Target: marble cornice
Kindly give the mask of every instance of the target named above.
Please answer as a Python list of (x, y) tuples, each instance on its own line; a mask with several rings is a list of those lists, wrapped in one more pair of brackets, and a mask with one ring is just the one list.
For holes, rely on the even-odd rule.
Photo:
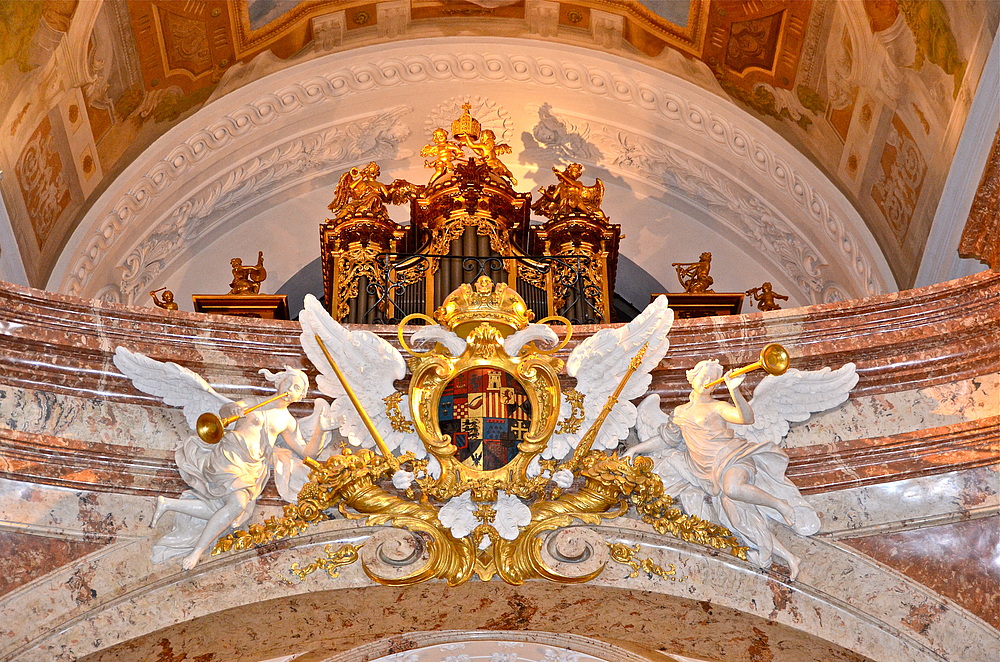
[(857, 439), (830, 444), (787, 449), (790, 458), (787, 476), (806, 494), (858, 487), (953, 471), (1000, 464), (1000, 415), (963, 423), (886, 436)]
[[(19, 481), (87, 491), (104, 491), (139, 496), (183, 490), (170, 450), (187, 432), (180, 414), (154, 398), (136, 392), (109, 360), (115, 347), (121, 345), (194, 368), (224, 393), (247, 395), (267, 392), (258, 367), (304, 366), (296, 323), (255, 321), (123, 306), (12, 286), (0, 287), (0, 412), (13, 419), (0, 418), (0, 476)], [(799, 367), (814, 368), (855, 360), (862, 378), (852, 397), (858, 411), (833, 423), (836, 436), (808, 434), (789, 448), (791, 477), (805, 492), (814, 494), (1000, 463), (1000, 435), (997, 412), (987, 404), (954, 418), (926, 418), (865, 431), (879, 413), (864, 413), (864, 402), (892, 397), (903, 410), (928, 399), (921, 393), (938, 385), (946, 389), (986, 380), (989, 393), (1000, 370), (1000, 346), (986, 340), (1000, 335), (1000, 272), (987, 272), (922, 289), (849, 302), (705, 320), (679, 320), (671, 332), (671, 348), (652, 385), (669, 401), (678, 402), (687, 391), (683, 371), (705, 356), (718, 356), (727, 366), (749, 363), (765, 342), (779, 341), (793, 348)], [(581, 327), (578, 337), (587, 337), (600, 327)], [(159, 430), (154, 447), (145, 440), (153, 429)], [(278, 505), (277, 494), (267, 493), (266, 504)], [(388, 338), (393, 332), (389, 327), (375, 329)]]
[[(879, 437), (859, 438), (841, 442), (787, 449), (790, 459), (787, 474), (804, 494), (814, 494), (1000, 464), (1000, 415), (959, 424)], [(177, 495), (186, 488), (170, 452), (71, 439), (0, 428), (0, 478), (84, 491), (107, 492), (136, 496)], [(279, 507), (283, 502), (270, 483), (259, 503)]]
[[(687, 390), (683, 371), (705, 356), (716, 356), (727, 366), (752, 362), (763, 343), (780, 342), (791, 348), (797, 366), (808, 369), (854, 361), (862, 378), (852, 397), (907, 390), (995, 373), (1000, 369), (1000, 346), (984, 340), (1000, 336), (1000, 273), (991, 271), (925, 288), (845, 302), (721, 318), (676, 321), (671, 333), (671, 350), (654, 377), (653, 388), (669, 401), (679, 401)], [(183, 312), (171, 313), (88, 300), (6, 284), (0, 290), (0, 383), (79, 397), (100, 397), (113, 401), (159, 405), (155, 399), (136, 393), (110, 363), (111, 352), (119, 345), (198, 369), (218, 389), (239, 393), (254, 394), (264, 385), (255, 373), (259, 367), (304, 366), (298, 342), (298, 324), (291, 322), (248, 321)], [(599, 327), (581, 327), (577, 339), (592, 334)], [(374, 329), (388, 338), (394, 335), (394, 328)]]

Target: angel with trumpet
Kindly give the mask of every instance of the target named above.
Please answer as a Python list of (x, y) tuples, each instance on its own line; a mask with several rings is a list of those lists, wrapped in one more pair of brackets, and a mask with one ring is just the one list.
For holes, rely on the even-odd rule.
[[(670, 415), (661, 411), (659, 394), (648, 395), (638, 407), (636, 429), (641, 442), (626, 451), (625, 456), (648, 455), (654, 460), (654, 471), (662, 477), (667, 493), (678, 496), (686, 512), (727, 527), (750, 545), (749, 558), (762, 567), (770, 566), (773, 554), (787, 561), (791, 580), (798, 576), (800, 559), (775, 538), (771, 522), (783, 523), (804, 537), (818, 532), (821, 524), (817, 513), (785, 475), (789, 458), (780, 445), (789, 428), (789, 422), (805, 421), (810, 415), (842, 404), (858, 379), (853, 362), (834, 370), (801, 371), (787, 368), (788, 356), (779, 344), (766, 346), (758, 363), (724, 373), (718, 359), (703, 360), (685, 374), (691, 387), (688, 402), (676, 407)], [(749, 402), (739, 390), (745, 373), (761, 366), (770, 373), (757, 386)], [(732, 400), (731, 404), (712, 396), (716, 386), (724, 381)]]
[[(327, 448), (333, 426), (329, 403), (317, 397), (311, 416), (298, 419), (287, 410), (288, 406), (303, 399), (308, 389), (308, 379), (304, 371), (288, 367), (276, 374), (264, 368), (259, 372), (276, 387), (277, 395), (255, 403), (243, 400), (233, 401), (217, 392), (198, 374), (174, 363), (158, 361), (118, 346), (113, 362), (138, 390), (160, 397), (168, 404), (182, 407), (189, 425), (198, 432), (184, 441), (174, 454), (178, 469), (188, 488), (177, 498), (158, 496), (151, 527), (167, 512), (175, 512), (173, 528), (154, 544), (152, 559), (157, 563), (183, 555), (183, 567), (191, 570), (222, 533), (249, 522), (259, 498), (273, 470), (279, 494), (287, 501), (295, 502), (298, 492), (308, 479), (308, 469), (302, 462), (303, 458), (316, 458)], [(224, 430), (232, 422), (236, 423), (232, 430)]]

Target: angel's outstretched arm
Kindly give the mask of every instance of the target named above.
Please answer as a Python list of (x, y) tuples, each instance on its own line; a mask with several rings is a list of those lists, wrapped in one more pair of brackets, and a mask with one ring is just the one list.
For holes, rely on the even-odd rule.
[(660, 435), (656, 435), (628, 449), (624, 452), (623, 457), (633, 457), (637, 455), (647, 455), (654, 452), (665, 449), (667, 445), (664, 439)]
[(751, 425), (754, 421), (754, 411), (739, 389), (744, 379), (744, 375), (731, 376), (731, 371), (724, 375), (725, 381), (730, 393), (733, 403), (731, 404), (718, 401), (718, 413), (728, 422), (740, 425)]

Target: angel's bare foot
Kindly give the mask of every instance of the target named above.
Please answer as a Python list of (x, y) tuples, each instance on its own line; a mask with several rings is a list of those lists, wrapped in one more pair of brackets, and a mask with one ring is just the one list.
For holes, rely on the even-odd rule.
[(796, 520), (794, 508), (790, 505), (786, 503), (781, 506), (779, 510), (780, 513), (788, 526), (794, 528), (795, 522)]
[(196, 566), (199, 561), (203, 551), (197, 549), (192, 552), (183, 560), (182, 564), (183, 570), (192, 570)]
[(166, 511), (166, 504), (167, 506), (166, 498), (162, 496), (156, 496), (156, 506), (153, 517), (150, 522), (150, 527), (155, 527), (159, 520)]
[(799, 573), (800, 567), (800, 559), (794, 555), (790, 555), (786, 560), (788, 564), (789, 568), (789, 581), (795, 581)]

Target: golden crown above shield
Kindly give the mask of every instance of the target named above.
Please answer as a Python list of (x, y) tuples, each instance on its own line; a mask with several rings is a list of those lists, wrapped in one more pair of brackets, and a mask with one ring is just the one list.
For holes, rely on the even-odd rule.
[[(320, 371), (318, 386), (338, 404), (351, 399), (354, 411), (342, 406), (340, 426), (350, 443), (325, 461), (306, 460), (312, 471), (295, 504), (286, 505), (284, 515), (220, 538), (214, 552), (242, 549), (297, 534), (339, 512), (413, 532), (427, 561), (409, 572), (381, 572), (369, 563), (365, 572), (382, 584), (405, 585), (440, 577), (455, 586), (477, 576), (486, 581), (496, 575), (514, 585), (535, 577), (561, 582), (585, 582), (600, 573), (601, 567), (574, 575), (552, 559), (541, 543), (546, 536), (575, 522), (594, 524), (632, 509), (659, 531), (744, 556), (746, 549), (723, 527), (686, 515), (672, 504), (649, 458), (622, 459), (614, 451), (636, 413), (629, 400), (647, 391), (650, 372), (666, 351), (666, 333), (673, 318), (664, 299), (625, 327), (604, 330), (580, 343), (569, 357), (569, 374), (587, 382), (581, 391), (563, 391), (559, 377), (565, 362), (554, 354), (569, 343), (573, 328), (565, 319), (547, 320), (562, 323), (563, 338), (545, 323), (531, 323), (533, 314), (514, 290), (485, 276), (449, 294), (433, 318), (411, 314), (399, 324), (398, 338), (409, 359), (410, 382), (406, 396), (394, 389), (383, 396), (378, 386), (402, 378), (401, 355), (384, 340), (365, 330), (349, 331), (333, 320), (316, 300), (308, 301), (301, 316), (303, 349)], [(429, 323), (406, 337), (404, 327), (418, 317)], [(594, 362), (604, 363), (594, 379)]]

